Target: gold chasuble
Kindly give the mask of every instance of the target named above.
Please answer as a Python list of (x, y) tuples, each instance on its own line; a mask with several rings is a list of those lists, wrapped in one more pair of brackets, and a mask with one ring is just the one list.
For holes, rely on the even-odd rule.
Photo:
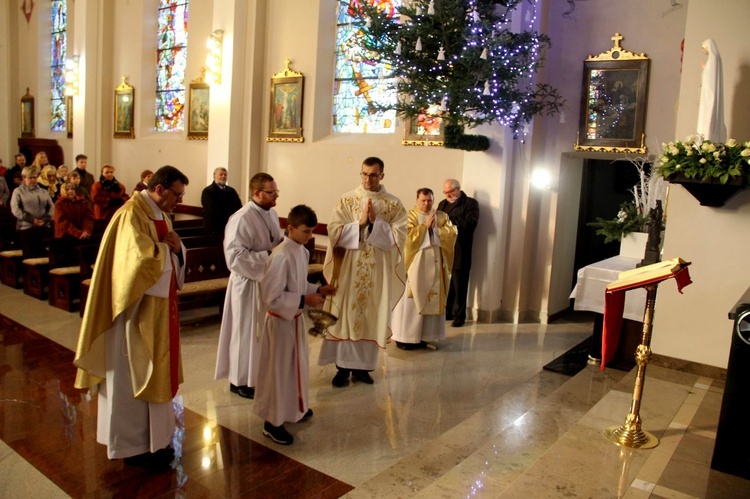
[(420, 315), (439, 315), (445, 313), (445, 305), (450, 283), (450, 276), (453, 263), (454, 247), (457, 234), (457, 230), (445, 213), (441, 211), (435, 211), (435, 230), (440, 242), (440, 246), (425, 245), (425, 236), (428, 230), (423, 223), (427, 215), (421, 213), (414, 208), (408, 212), (407, 234), (404, 252), (408, 279), (407, 297), (414, 299), (416, 309)]
[[(361, 184), (357, 189), (343, 195), (336, 204), (328, 224), (329, 244), (324, 265), (324, 275), (329, 283), (337, 282), (339, 290), (333, 298), (332, 313), (339, 316), (339, 321), (329, 328), (328, 340), (375, 341), (381, 348), (385, 348), (387, 339), (390, 335), (391, 313), (404, 291), (404, 260), (401, 253), (404, 243), (406, 228), (406, 211), (398, 198), (388, 193), (382, 184), (377, 192), (367, 191)], [(373, 229), (366, 227), (359, 229), (359, 243), (357, 249), (346, 249), (341, 259), (334, 259), (334, 247), (339, 251), (345, 229), (349, 229), (360, 220), (368, 199), (372, 200), (377, 219)], [(330, 302), (323, 305), (327, 311)]]
[[(105, 332), (112, 328), (115, 319), (123, 313), (127, 313), (125, 331), (134, 397), (140, 400), (155, 403), (169, 402), (173, 397), (170, 376), (170, 312), (169, 299), (144, 294), (162, 277), (167, 257), (171, 258), (168, 244), (160, 243), (155, 224), (155, 215), (147, 201), (140, 195), (135, 195), (112, 218), (103, 236), (94, 270), (78, 343), (74, 364), (79, 368), (75, 383), (76, 388), (91, 388), (104, 380), (107, 370), (105, 354)], [(180, 357), (178, 351), (178, 384), (183, 381)], [(171, 224), (168, 214), (164, 214), (164, 220), (171, 231)]]

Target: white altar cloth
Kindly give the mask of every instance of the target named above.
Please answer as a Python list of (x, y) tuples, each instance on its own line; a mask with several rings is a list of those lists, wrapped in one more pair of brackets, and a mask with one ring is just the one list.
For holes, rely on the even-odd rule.
[[(574, 310), (590, 311), (604, 314), (605, 291), (608, 284), (618, 279), (619, 272), (634, 269), (641, 260), (619, 256), (615, 256), (589, 265), (580, 269), (577, 275), (577, 282), (570, 296), (571, 299), (575, 299)], [(643, 322), (646, 298), (646, 291), (643, 287), (627, 291), (623, 318), (639, 322)]]

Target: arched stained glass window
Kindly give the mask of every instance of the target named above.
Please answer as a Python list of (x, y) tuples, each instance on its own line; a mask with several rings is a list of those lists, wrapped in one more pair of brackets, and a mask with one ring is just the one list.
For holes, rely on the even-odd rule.
[[(377, 113), (372, 103), (396, 103), (396, 94), (394, 82), (384, 76), (389, 68), (378, 60), (377, 55), (369, 53), (361, 48), (358, 40), (362, 35), (349, 13), (346, 5), (339, 2), (337, 14), (336, 54), (333, 108), (333, 131), (340, 133), (394, 133), (396, 125), (396, 111)], [(398, 15), (397, 10), (401, 5), (401, 0), (351, 0), (350, 5), (365, 1), (394, 16)], [(393, 85), (389, 90), (388, 85)]]
[(67, 17), (67, 0), (51, 0), (51, 57), (50, 61), (51, 81), (51, 116), (50, 127), (51, 131), (66, 131), (65, 81), (66, 41)]
[(184, 130), (185, 82), (185, 75), (187, 59), (188, 11), (188, 0), (159, 0), (158, 17), (156, 104), (155, 129), (159, 131), (171, 132)]

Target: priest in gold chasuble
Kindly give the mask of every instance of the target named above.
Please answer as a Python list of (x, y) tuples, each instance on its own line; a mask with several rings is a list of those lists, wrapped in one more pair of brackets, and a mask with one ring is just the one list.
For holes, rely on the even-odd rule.
[(408, 212), (407, 234), (404, 252), (407, 278), (405, 292), (394, 309), (392, 323), (393, 337), (399, 348), (406, 350), (425, 347), (427, 341), (437, 341), (445, 338), (446, 328), (444, 315), (446, 299), (450, 282), (450, 274), (453, 262), (453, 253), (457, 230), (443, 211), (433, 211), (434, 195), (429, 188), (422, 188), (417, 191), (416, 206)]
[(155, 469), (166, 466), (174, 452), (167, 448), (174, 430), (174, 413), (172, 401), (182, 380), (179, 344), (179, 321), (177, 313), (177, 290), (184, 281), (185, 249), (179, 237), (172, 229), (169, 214), (182, 198), (189, 179), (176, 168), (165, 165), (154, 174), (146, 190), (136, 194), (115, 213), (104, 234), (95, 265), (74, 363), (79, 369), (75, 384), (76, 388), (88, 388), (98, 395), (98, 417), (97, 442), (107, 445), (109, 459), (125, 458), (126, 462)]

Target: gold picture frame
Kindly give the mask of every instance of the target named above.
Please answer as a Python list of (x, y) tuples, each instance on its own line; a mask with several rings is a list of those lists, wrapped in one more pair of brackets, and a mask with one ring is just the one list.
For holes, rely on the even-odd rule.
[(73, 138), (73, 96), (66, 96), (66, 130), (67, 138)]
[(187, 124), (187, 138), (190, 140), (207, 140), (209, 131), (210, 90), (210, 86), (204, 79), (205, 69), (202, 69), (201, 76), (190, 83), (188, 100), (189, 104), (189, 110)]
[(122, 82), (115, 90), (114, 123), (114, 138), (122, 138), (135, 139), (134, 126), (134, 87), (126, 83), (127, 77), (123, 76)]
[(612, 38), (614, 44), (611, 49), (596, 56), (589, 56), (584, 63), (582, 95), (578, 137), (575, 146), (576, 151), (646, 154), (647, 150), (645, 143), (645, 120), (648, 85), (649, 59), (644, 53), (638, 54), (623, 49), (620, 44), (623, 37), (617, 32)]
[(405, 120), (405, 129), (404, 138), (401, 143), (406, 146), (444, 146), (444, 129), (445, 121), (440, 112), (436, 114), (427, 112), (424, 112), (415, 117), (410, 117)]
[(21, 124), (21, 137), (27, 138), (31, 138), (35, 137), (35, 99), (30, 93), (29, 86), (26, 89), (26, 94), (22, 97), (20, 102)]
[(304, 142), (302, 123), (304, 76), (290, 68), (290, 59), (285, 59), (285, 70), (273, 75), (271, 79), (271, 91), (269, 121), (269, 130), (266, 140), (270, 142), (285, 142), (300, 143)]

